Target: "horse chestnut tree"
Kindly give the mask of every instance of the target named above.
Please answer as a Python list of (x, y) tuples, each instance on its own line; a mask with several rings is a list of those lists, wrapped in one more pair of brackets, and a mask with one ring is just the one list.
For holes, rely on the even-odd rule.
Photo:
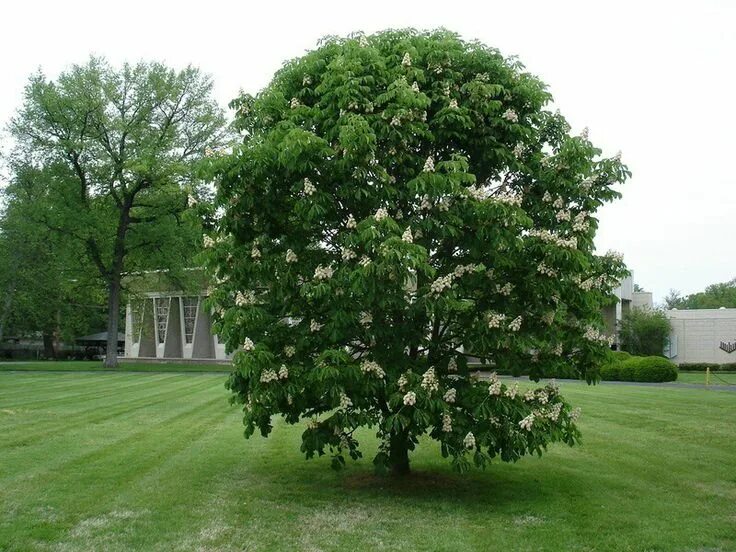
[(571, 445), (579, 440), (575, 412), (553, 384), (521, 393), (495, 376), (480, 377), (477, 368), (529, 373), (533, 380), (566, 369), (593, 383), (608, 343), (599, 312), (626, 269), (618, 255), (594, 255), (595, 210), (620, 195), (611, 187), (629, 175), (618, 155), (605, 159), (584, 134), (572, 137), (564, 117), (546, 108), (552, 99), (544, 84), (515, 61), (480, 43), (463, 41), (454, 33), (405, 30), (327, 39), (315, 50), (287, 63), (257, 96), (242, 95), (232, 103), (243, 142), (218, 161), (217, 229), (205, 238), (207, 261), (217, 282), (210, 294), (217, 332), (235, 354), (227, 386), (244, 408), (245, 436), (270, 434), (275, 414), (292, 424), (308, 419), (300, 447), (307, 457), (331, 452), (335, 468), (361, 455), (355, 429), (372, 426), (381, 442), (373, 464), (398, 474), (409, 472), (409, 455), (425, 433), (441, 443), (441, 451), (459, 470), (486, 465), (494, 456), (510, 462), (559, 440)]

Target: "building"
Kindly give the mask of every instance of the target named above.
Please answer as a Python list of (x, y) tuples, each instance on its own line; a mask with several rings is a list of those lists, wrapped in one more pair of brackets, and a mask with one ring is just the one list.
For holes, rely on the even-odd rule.
[(664, 354), (677, 364), (702, 363), (709, 363), (722, 364), (736, 362), (736, 308), (721, 308), (719, 309), (702, 309), (682, 310), (674, 309), (666, 311), (671, 323), (672, 331), (669, 348)]

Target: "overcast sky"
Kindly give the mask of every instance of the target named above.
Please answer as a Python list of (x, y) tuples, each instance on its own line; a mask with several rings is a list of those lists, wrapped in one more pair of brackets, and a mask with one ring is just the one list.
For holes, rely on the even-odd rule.
[(391, 27), (435, 28), (441, 26), (500, 49), (506, 55), (514, 54), (549, 85), (555, 101), (576, 132), (588, 125), (591, 140), (610, 156), (620, 149), (634, 176), (622, 189), (623, 199), (600, 210), (599, 250), (621, 250), (638, 283), (661, 299), (671, 287), (688, 294), (736, 276), (736, 173), (734, 166), (736, 119), (736, 1), (649, 2), (637, 1), (526, 2), (518, 1), (338, 1), (176, 2), (127, 0), (122, 2), (64, 0), (47, 2), (8, 0), (0, 10), (0, 119), (5, 123), (19, 105), (28, 76), (40, 66), (51, 78), (71, 63), (84, 63), (90, 54), (106, 56), (112, 63), (154, 59), (179, 67), (192, 63), (213, 76), (218, 100), (224, 105), (242, 89), (254, 93), (266, 85), (284, 60), (301, 55), (326, 34), (344, 35), (359, 30), (369, 33)]

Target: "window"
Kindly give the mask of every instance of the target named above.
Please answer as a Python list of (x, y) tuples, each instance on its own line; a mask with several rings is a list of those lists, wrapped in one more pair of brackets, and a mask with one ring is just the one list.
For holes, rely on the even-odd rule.
[(159, 298), (155, 299), (156, 313), (157, 340), (159, 344), (164, 343), (166, 334), (167, 324), (171, 298)]
[(187, 344), (191, 344), (193, 340), (193, 336), (198, 307), (199, 297), (182, 297), (184, 327), (185, 341)]

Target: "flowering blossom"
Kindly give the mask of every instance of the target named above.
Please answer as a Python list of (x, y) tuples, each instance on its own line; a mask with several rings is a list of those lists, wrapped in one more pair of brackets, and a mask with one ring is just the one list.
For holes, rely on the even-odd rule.
[(257, 261), (261, 257), (261, 253), (257, 246), (255, 244), (252, 246), (251, 253), (251, 257), (255, 260)]
[(596, 328), (592, 326), (587, 326), (583, 335), (584, 339), (594, 342), (598, 342), (604, 344), (613, 344), (613, 336), (607, 336), (601, 332)]
[(411, 57), (409, 53), (407, 52), (406, 52), (403, 57), (402, 62), (402, 66), (406, 67), (410, 67), (412, 63)]
[(361, 372), (368, 374), (373, 373), (379, 378), (383, 379), (385, 377), (385, 373), (379, 364), (374, 361), (364, 360), (361, 364)]
[(514, 156), (518, 159), (522, 157), (524, 152), (524, 145), (520, 142), (515, 145), (513, 152)]
[(505, 390), (505, 395), (510, 398), (513, 399), (517, 396), (518, 392), (518, 383), (513, 383), (515, 384), (511, 387), (507, 387), (506, 392)]
[(492, 311), (487, 314), (488, 325), (489, 329), (499, 328), (502, 322), (506, 319), (506, 315), (498, 313)]
[(516, 332), (521, 328), (522, 322), (522, 315), (518, 316), (509, 323), (508, 327), (511, 331)]
[(519, 422), (519, 426), (521, 429), (525, 429), (526, 431), (530, 431), (532, 427), (535, 418), (535, 414), (533, 412)]
[(496, 380), (492, 381), (489, 387), (489, 395), (493, 396), (497, 396), (501, 395), (501, 391), (502, 389), (500, 381)]
[(545, 192), (542, 198), (543, 202), (550, 203), (548, 202), (552, 202), (552, 197), (549, 191), (545, 191)]
[(375, 220), (379, 222), (384, 219), (388, 217), (388, 213), (386, 209), (384, 208), (379, 208), (376, 212), (374, 216)]
[(434, 161), (431, 155), (426, 160), (423, 169), (424, 172), (434, 172), (435, 168)]
[(523, 397), (526, 402), (532, 402), (535, 398), (535, 390), (531, 389), (525, 392)]
[(472, 185), (468, 187), (467, 186), (466, 191), (467, 195), (474, 199), (478, 201), (482, 201), (488, 198), (489, 194), (488, 190), (482, 187), (479, 187), (475, 185)]
[(589, 129), (586, 125), (581, 132), (580, 136), (583, 140), (587, 140), (589, 136)]
[(537, 393), (537, 399), (539, 403), (544, 405), (548, 403), (549, 399), (549, 397), (547, 393), (544, 389), (540, 389)]
[(309, 179), (310, 178), (305, 178), (303, 184), (304, 195), (310, 196), (312, 195), (316, 192), (316, 188), (314, 185)]
[(452, 109), (456, 109), (458, 108), (458, 104), (457, 100), (453, 98), (453, 99), (450, 100), (449, 104), (449, 108)]
[(302, 85), (305, 86), (311, 85), (312, 81), (311, 76), (309, 75), (305, 75), (303, 76)]
[(570, 418), (572, 421), (576, 421), (580, 416), (581, 412), (581, 408), (577, 407), (572, 410), (570, 414)]
[(187, 198), (187, 206), (190, 208), (192, 208), (196, 206), (197, 204), (197, 199), (193, 196), (190, 193)]
[(361, 35), (358, 42), (360, 47), (367, 47), (368, 45), (368, 41), (365, 35)]
[(266, 369), (261, 373), (260, 378), (261, 383), (268, 383), (272, 381), (276, 381), (278, 378), (278, 374), (274, 370), (270, 369)]
[(412, 85), (412, 90), (417, 93), (420, 92), (420, 89), (418, 84), (415, 80)]
[(466, 449), (471, 449), (476, 446), (476, 441), (474, 436), (472, 432), (469, 432), (465, 437), (463, 441), (463, 445), (464, 445)]
[(511, 191), (506, 191), (494, 196), (494, 200), (500, 203), (520, 207), (523, 201), (523, 195), (520, 193), (515, 193)]
[(353, 215), (349, 214), (348, 218), (346, 220), (345, 224), (346, 228), (350, 229), (354, 229), (357, 225), (356, 221)]
[(440, 294), (443, 290), (452, 286), (454, 276), (453, 274), (449, 274), (438, 278), (430, 285), (430, 291), (435, 294)]
[(341, 256), (343, 261), (348, 261), (353, 259), (358, 256), (357, 255), (352, 249), (346, 247), (342, 247), (341, 250)]
[(409, 391), (404, 395), (403, 400), (403, 404), (407, 406), (411, 406), (415, 405), (416, 401), (416, 396), (415, 392), (411, 391)]
[(345, 393), (341, 393), (340, 398), (340, 409), (345, 410), (351, 406), (353, 405), (352, 401)]
[(593, 177), (587, 177), (582, 181), (580, 185), (582, 190), (587, 193), (588, 192), (589, 192), (595, 182), (595, 178)]
[(317, 280), (324, 280), (329, 279), (333, 276), (334, 272), (333, 268), (329, 266), (324, 267), (320, 265), (315, 269), (314, 276)]
[(206, 235), (203, 237), (203, 241), (204, 247), (209, 248), (213, 247), (215, 244), (215, 242), (210, 236)]
[(545, 275), (550, 277), (554, 277), (557, 275), (557, 271), (554, 269), (548, 266), (543, 262), (542, 262), (538, 264), (537, 270), (540, 274)]
[(562, 209), (564, 206), (564, 199), (563, 201), (562, 197), (557, 197), (553, 203), (553, 207), (555, 207), (557, 209)]
[(246, 351), (251, 351), (255, 349), (254, 343), (250, 338), (246, 337), (243, 344), (243, 350)]
[(410, 226), (409, 228), (408, 226), (404, 232), (403, 231), (402, 237), (402, 241), (406, 242), (407, 243), (413, 243), (413, 238), (411, 230)]
[(514, 287), (514, 285), (510, 283), (507, 283), (502, 286), (498, 285), (496, 287), (496, 292), (504, 296), (509, 296), (511, 293)]
[(295, 347), (290, 345), (288, 345), (284, 347), (284, 353), (287, 358), (290, 358), (294, 356), (296, 352)]
[(519, 119), (518, 115), (514, 110), (509, 108), (504, 112), (505, 113), (501, 116), (508, 121), (513, 123), (517, 123)]
[(605, 255), (607, 257), (614, 261), (619, 263), (623, 262), (623, 257), (624, 259), (623, 253), (613, 250), (608, 250)]
[(299, 260), (297, 256), (292, 249), (288, 249), (286, 253), (286, 262), (289, 263), (295, 263)]
[(433, 391), (437, 391), (439, 388), (439, 383), (435, 371), (434, 367), (430, 367), (423, 375), (421, 385), (424, 389), (431, 393)]
[(255, 295), (253, 291), (249, 290), (244, 294), (240, 291), (238, 291), (235, 298), (235, 302), (236, 306), (240, 306), (240, 307), (249, 305), (255, 303)]
[(310, 331), (313, 332), (318, 332), (323, 326), (322, 324), (314, 320), (310, 320)]
[(571, 217), (571, 214), (569, 210), (563, 210), (565, 209), (558, 211), (556, 214), (556, 219), (558, 222), (565, 221), (570, 221)]
[(278, 375), (279, 379), (287, 379), (289, 374), (288, 367), (287, 369), (286, 365), (282, 364), (279, 370)]
[(445, 393), (443, 397), (443, 400), (448, 403), (451, 404), (455, 403), (456, 397), (456, 389), (454, 388), (449, 388)]
[(360, 313), (360, 315), (359, 322), (362, 326), (367, 327), (371, 325), (373, 320), (372, 318), (372, 314), (364, 311)]
[(456, 372), (457, 370), (457, 362), (455, 357), (451, 357), (448, 363), (448, 367), (447, 368), (449, 372)]
[(586, 219), (588, 213), (584, 211), (580, 211), (574, 218), (573, 227), (573, 231), (578, 232), (582, 232), (587, 231), (589, 227), (589, 223)]
[(425, 194), (422, 198), (421, 204), (420, 205), (420, 209), (423, 210), (429, 210), (432, 208), (432, 204), (430, 199), (428, 195)]
[(577, 238), (572, 238), (566, 239), (551, 231), (546, 229), (541, 230), (533, 229), (528, 231), (528, 236), (538, 238), (544, 242), (553, 244), (565, 248), (576, 249), (578, 244)]
[(320, 424), (319, 420), (316, 418), (311, 418), (308, 424), (308, 428), (314, 430), (319, 428)]
[(370, 258), (365, 255), (363, 255), (360, 260), (359, 263), (362, 267), (367, 267), (371, 262)]
[(452, 420), (450, 415), (446, 413), (442, 415), (442, 431), (446, 433), (448, 433), (452, 432)]
[(401, 122), (399, 115), (394, 115), (391, 120), (390, 125), (393, 126), (400, 126)]
[(563, 345), (560, 343), (558, 343), (553, 349), (552, 351), (555, 356), (562, 356), (563, 352)]
[(404, 391), (404, 388), (408, 385), (408, 381), (405, 375), (403, 374), (398, 378), (397, 383), (398, 386), (401, 391)]

